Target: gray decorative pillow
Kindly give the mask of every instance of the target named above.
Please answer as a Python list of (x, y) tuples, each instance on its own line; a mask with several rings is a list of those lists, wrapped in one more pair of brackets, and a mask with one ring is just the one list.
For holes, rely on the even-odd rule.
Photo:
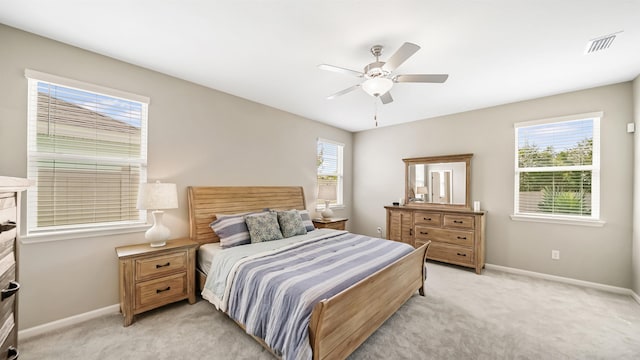
[(283, 238), (277, 219), (277, 213), (274, 211), (270, 211), (262, 213), (249, 215), (245, 216), (245, 221), (249, 231), (251, 239), (251, 243), (256, 243), (281, 239)]
[(307, 232), (315, 230), (315, 227), (312, 221), (308, 210), (300, 210), (298, 211), (301, 217), (303, 225), (305, 228)]
[(283, 236), (286, 238), (298, 235), (303, 235), (307, 233), (306, 229), (302, 222), (302, 218), (297, 210), (292, 210), (288, 211), (277, 211), (277, 219)]

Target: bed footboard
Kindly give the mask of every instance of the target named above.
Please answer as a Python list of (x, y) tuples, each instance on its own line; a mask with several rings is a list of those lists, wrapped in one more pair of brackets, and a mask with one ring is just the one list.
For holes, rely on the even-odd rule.
[(329, 299), (321, 301), (314, 307), (309, 328), (309, 334), (314, 360), (327, 359), (344, 359), (355, 350), (393, 314), (418, 290), (424, 296), (424, 266), (430, 241), (422, 246), (394, 263), (384, 268)]

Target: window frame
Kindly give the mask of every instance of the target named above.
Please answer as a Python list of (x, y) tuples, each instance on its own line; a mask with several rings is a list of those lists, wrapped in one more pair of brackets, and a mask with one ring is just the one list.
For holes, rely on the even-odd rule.
[[(33, 159), (55, 159), (86, 160), (127, 164), (135, 164), (140, 167), (139, 184), (147, 182), (148, 118), (148, 107), (151, 100), (147, 97), (119, 90), (28, 69), (25, 69), (25, 77), (28, 83), (27, 100), (27, 177), (37, 181), (38, 177), (33, 168), (29, 165)], [(140, 131), (140, 155), (130, 158), (111, 158), (103, 156), (87, 155), (75, 155), (67, 153), (58, 153), (44, 154), (39, 152), (35, 144), (37, 138), (38, 102), (32, 99), (32, 95), (37, 94), (38, 83), (46, 83), (66, 88), (139, 103), (142, 107)], [(27, 219), (25, 229), (27, 235), (21, 239), (23, 243), (34, 243), (126, 233), (145, 231), (150, 225), (146, 224), (147, 212), (143, 210), (138, 210), (139, 216), (137, 220), (125, 220), (109, 222), (87, 223), (47, 227), (38, 227), (30, 223), (37, 217), (38, 205), (38, 190), (36, 186), (27, 190)]]
[[(600, 199), (600, 123), (604, 113), (600, 111), (529, 121), (514, 123), (514, 203), (513, 212), (510, 216), (512, 220), (590, 226), (602, 226), (606, 223), (600, 218), (600, 210), (601, 206)], [(592, 165), (555, 166), (519, 168), (519, 129), (534, 126), (584, 120), (593, 119), (592, 148)], [(534, 172), (590, 171), (591, 171), (591, 216), (579, 215), (544, 213), (520, 212), (520, 173), (525, 172)]]
[[(336, 141), (318, 137), (316, 143), (316, 159), (318, 156), (318, 147), (321, 142), (337, 146), (337, 173), (334, 175), (338, 178), (337, 182), (336, 197), (336, 203), (330, 203), (329, 207), (332, 209), (343, 209), (345, 205), (344, 204), (344, 150), (345, 144)], [(316, 203), (316, 210), (321, 210), (325, 208), (325, 202), (319, 203), (317, 198), (319, 183), (317, 178), (321, 175), (316, 167), (316, 187), (315, 191)]]

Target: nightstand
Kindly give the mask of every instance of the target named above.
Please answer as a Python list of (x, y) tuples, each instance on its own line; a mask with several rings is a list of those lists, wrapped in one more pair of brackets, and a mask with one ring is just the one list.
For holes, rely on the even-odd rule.
[(195, 254), (198, 243), (189, 239), (185, 238), (168, 241), (164, 247), (151, 247), (148, 243), (119, 247), (115, 249), (119, 259), (119, 286), (120, 308), (124, 318), (124, 327), (129, 326), (133, 321), (134, 315), (171, 303), (185, 299), (191, 304), (195, 303)]
[(346, 218), (333, 218), (327, 219), (321, 218), (317, 218), (312, 220), (313, 223), (316, 228), (329, 228), (339, 230), (345, 230), (345, 225), (348, 219)]

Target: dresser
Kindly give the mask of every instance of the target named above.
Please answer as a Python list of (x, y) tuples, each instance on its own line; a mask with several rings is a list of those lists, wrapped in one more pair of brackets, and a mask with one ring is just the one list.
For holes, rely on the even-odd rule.
[(431, 243), (427, 255), (427, 259), (473, 268), (479, 275), (485, 263), (485, 225), (486, 213), (482, 211), (472, 211), (464, 209), (427, 209), (402, 206), (385, 206), (387, 215), (386, 226), (388, 239), (406, 243), (418, 248), (430, 239)]
[(171, 303), (186, 299), (192, 304), (196, 302), (195, 293), (195, 254), (198, 243), (189, 239), (185, 238), (168, 241), (164, 247), (151, 247), (148, 243), (119, 247), (115, 249), (119, 259), (119, 279), (120, 307), (124, 317), (124, 326), (129, 326), (133, 321), (134, 315)]
[(25, 179), (0, 176), (0, 289), (0, 336), (0, 359), (17, 359), (19, 355), (17, 347), (18, 312), (18, 302), (17, 295), (20, 288), (17, 269), (18, 265), (17, 242), (20, 226), (20, 203), (21, 193), (30, 185), (30, 181)]

